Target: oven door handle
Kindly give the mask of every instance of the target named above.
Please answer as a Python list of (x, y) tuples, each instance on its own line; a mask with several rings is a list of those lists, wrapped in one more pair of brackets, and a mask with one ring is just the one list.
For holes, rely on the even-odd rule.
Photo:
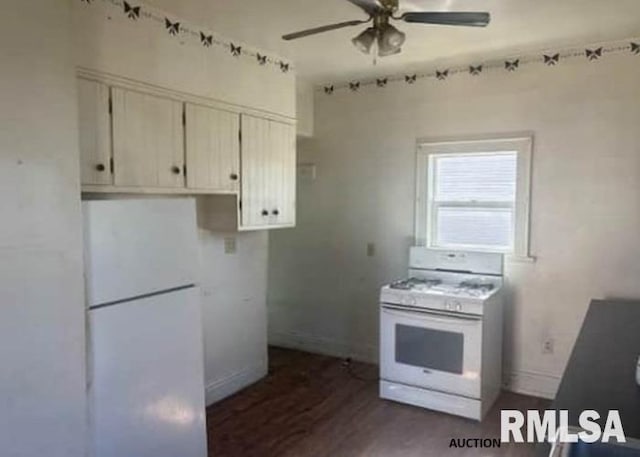
[(455, 321), (458, 323), (472, 324), (480, 322), (482, 320), (482, 316), (478, 316), (459, 313), (454, 313), (443, 311), (428, 310), (422, 309), (402, 307), (386, 304), (382, 305), (383, 312), (405, 318), (407, 313), (414, 315), (421, 315), (425, 318), (433, 321), (437, 321), (445, 323), (451, 323)]

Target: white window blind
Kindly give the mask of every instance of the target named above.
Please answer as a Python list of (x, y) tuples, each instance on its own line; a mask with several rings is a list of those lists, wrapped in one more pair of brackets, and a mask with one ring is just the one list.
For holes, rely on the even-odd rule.
[(434, 246), (450, 248), (461, 247), (479, 247), (505, 251), (511, 249), (513, 242), (513, 218), (516, 190), (517, 152), (508, 152), (432, 156), (433, 194), (430, 198), (432, 202), (433, 233), (432, 240)]
[(521, 257), (528, 257), (528, 195), (531, 139), (505, 140), (451, 143), (429, 143), (419, 146), (418, 165), (416, 239), (432, 248), (478, 250), (508, 253)]
[(516, 178), (517, 152), (506, 152), (502, 153), (471, 155), (467, 154), (448, 156), (434, 156), (435, 169), (435, 199), (442, 201), (473, 201), (514, 202), (516, 189)]

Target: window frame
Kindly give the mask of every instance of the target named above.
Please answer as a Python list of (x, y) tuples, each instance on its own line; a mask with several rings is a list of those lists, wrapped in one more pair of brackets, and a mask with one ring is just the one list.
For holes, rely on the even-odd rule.
[[(496, 252), (505, 254), (516, 260), (532, 261), (529, 252), (530, 202), (531, 170), (533, 137), (528, 135), (496, 138), (455, 140), (419, 140), (417, 144), (415, 232), (415, 244), (421, 246), (426, 246), (432, 249), (449, 250), (455, 249), (484, 252)], [(472, 202), (437, 202), (433, 200), (435, 183), (435, 158), (444, 156), (485, 155), (514, 151), (517, 155), (516, 176), (516, 195), (514, 203), (491, 203), (484, 201), (478, 201), (477, 206)], [(486, 209), (499, 208), (513, 208), (512, 248), (505, 250), (473, 245), (437, 246), (435, 242), (437, 220), (434, 215), (434, 210), (438, 207), (455, 207)]]

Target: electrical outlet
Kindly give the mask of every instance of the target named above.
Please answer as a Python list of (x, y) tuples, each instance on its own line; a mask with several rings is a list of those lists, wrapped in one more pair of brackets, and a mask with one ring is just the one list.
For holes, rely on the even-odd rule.
[(542, 346), (542, 354), (553, 354), (554, 352), (554, 346), (555, 342), (553, 338), (549, 338), (545, 340), (544, 339)]
[(367, 256), (370, 257), (371, 257), (375, 256), (375, 252), (376, 248), (374, 243), (370, 242), (368, 242), (366, 248)]
[(224, 250), (225, 254), (235, 254), (237, 249), (236, 242), (236, 238), (234, 237), (225, 237), (224, 240)]

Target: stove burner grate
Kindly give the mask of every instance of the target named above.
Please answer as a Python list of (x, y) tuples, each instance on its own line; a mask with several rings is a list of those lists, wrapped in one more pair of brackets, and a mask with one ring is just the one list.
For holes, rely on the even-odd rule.
[(412, 277), (407, 279), (401, 280), (396, 281), (390, 284), (390, 288), (394, 289), (405, 290), (409, 290), (420, 287), (425, 288), (423, 287), (430, 288), (438, 285), (442, 282), (440, 279), (428, 278), (416, 278)]
[(464, 281), (459, 284), (459, 289), (474, 291), (484, 292), (484, 293), (492, 291), (496, 285), (489, 283), (482, 283), (471, 281)]

